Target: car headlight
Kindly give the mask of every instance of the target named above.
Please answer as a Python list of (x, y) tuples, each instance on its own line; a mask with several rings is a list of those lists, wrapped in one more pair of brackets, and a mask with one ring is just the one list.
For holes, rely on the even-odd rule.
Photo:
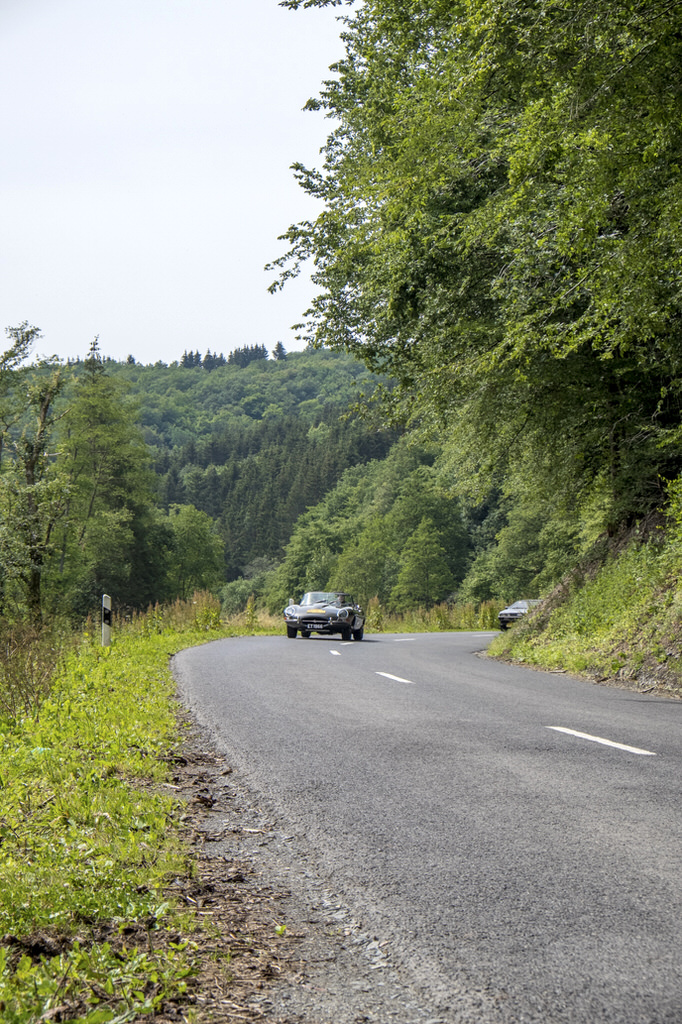
[(284, 613), (285, 617), (292, 618), (296, 615), (296, 610), (293, 606), (289, 606), (285, 608)]
[(347, 618), (349, 613), (348, 609), (344, 608), (338, 611), (338, 618), (342, 619), (346, 619)]

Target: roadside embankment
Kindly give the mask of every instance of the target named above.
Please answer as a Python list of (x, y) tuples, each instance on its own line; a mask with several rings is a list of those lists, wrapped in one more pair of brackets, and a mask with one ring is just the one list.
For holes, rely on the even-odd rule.
[(682, 533), (674, 502), (671, 517), (665, 522), (660, 519), (643, 524), (617, 541), (605, 541), (594, 555), (549, 594), (537, 611), (494, 640), (489, 649), (490, 655), (551, 670), (565, 671), (615, 685), (682, 698), (682, 589), (679, 582), (682, 569)]

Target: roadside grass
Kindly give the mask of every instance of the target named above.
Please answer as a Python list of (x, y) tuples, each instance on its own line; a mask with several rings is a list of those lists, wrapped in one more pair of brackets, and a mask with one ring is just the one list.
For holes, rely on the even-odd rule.
[(499, 626), (497, 615), (503, 604), (495, 601), (487, 601), (480, 604), (468, 603), (441, 603), (428, 609), (419, 608), (403, 613), (392, 613), (384, 609), (376, 598), (370, 601), (366, 610), (366, 630), (374, 632), (427, 632), (473, 630), (498, 630)]
[(175, 627), (162, 627), (158, 616), (139, 620), (116, 632), (112, 647), (101, 648), (99, 636), (85, 635), (63, 657), (46, 695), (43, 679), (41, 696), (11, 715), (5, 708), (0, 720), (0, 1015), (5, 1024), (30, 1024), (51, 1020), (119, 1024), (152, 1013), (169, 1000), (182, 998), (194, 969), (188, 913), (164, 898), (164, 887), (172, 877), (191, 875), (192, 865), (180, 833), (181, 810), (167, 787), (169, 755), (180, 741), (169, 656), (179, 649), (241, 631), (233, 622), (227, 629), (209, 615), (211, 601), (201, 597), (197, 603), (175, 608)]
[[(418, 608), (402, 613), (390, 612), (376, 597), (371, 599), (365, 608), (365, 632), (384, 633), (430, 632), (470, 630), (499, 630), (498, 612), (505, 605), (499, 601), (488, 601), (480, 603), (454, 603), (444, 602), (428, 608)], [(284, 633), (284, 623), (282, 615), (274, 615), (260, 607), (256, 607), (251, 599), (245, 611), (231, 618), (225, 628), (235, 630), (234, 635), (249, 634), (257, 635), (278, 634)], [(167, 622), (173, 622), (172, 605), (170, 609), (159, 610), (158, 614)]]
[(198, 630), (220, 630), (222, 636), (265, 635), (282, 633), (284, 617), (271, 614), (256, 607), (253, 597), (249, 598), (245, 611), (226, 618), (222, 616), (219, 601), (208, 592), (195, 593), (190, 601), (178, 600), (168, 605), (157, 605), (144, 612), (136, 613), (131, 616), (114, 616), (114, 626), (120, 632), (147, 635)]

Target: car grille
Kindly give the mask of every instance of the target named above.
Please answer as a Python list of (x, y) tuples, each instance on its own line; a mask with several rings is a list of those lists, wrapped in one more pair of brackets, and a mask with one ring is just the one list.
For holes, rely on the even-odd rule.
[(299, 619), (300, 627), (312, 629), (322, 626), (329, 625), (333, 620), (325, 616), (306, 616)]

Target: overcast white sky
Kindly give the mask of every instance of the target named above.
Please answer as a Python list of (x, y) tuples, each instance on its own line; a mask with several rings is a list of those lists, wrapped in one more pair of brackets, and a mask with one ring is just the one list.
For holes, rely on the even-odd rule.
[(287, 11), (274, 0), (0, 0), (0, 142), (0, 330), (27, 320), (44, 332), (38, 352), (66, 357), (84, 356), (96, 334), (104, 356), (148, 362), (178, 360), (185, 349), (225, 352), (244, 345), (265, 344), (269, 350), (280, 340), (289, 351), (301, 347), (290, 328), (299, 319), (313, 293), (307, 277), (273, 297), (266, 290), (272, 276), (262, 269), (285, 248), (276, 238), (292, 223), (317, 211), (296, 183), (289, 166), (296, 160), (319, 166), (319, 151), (331, 126), (322, 114), (301, 111), (308, 96), (316, 95), (330, 65), (343, 53), (335, 9)]

